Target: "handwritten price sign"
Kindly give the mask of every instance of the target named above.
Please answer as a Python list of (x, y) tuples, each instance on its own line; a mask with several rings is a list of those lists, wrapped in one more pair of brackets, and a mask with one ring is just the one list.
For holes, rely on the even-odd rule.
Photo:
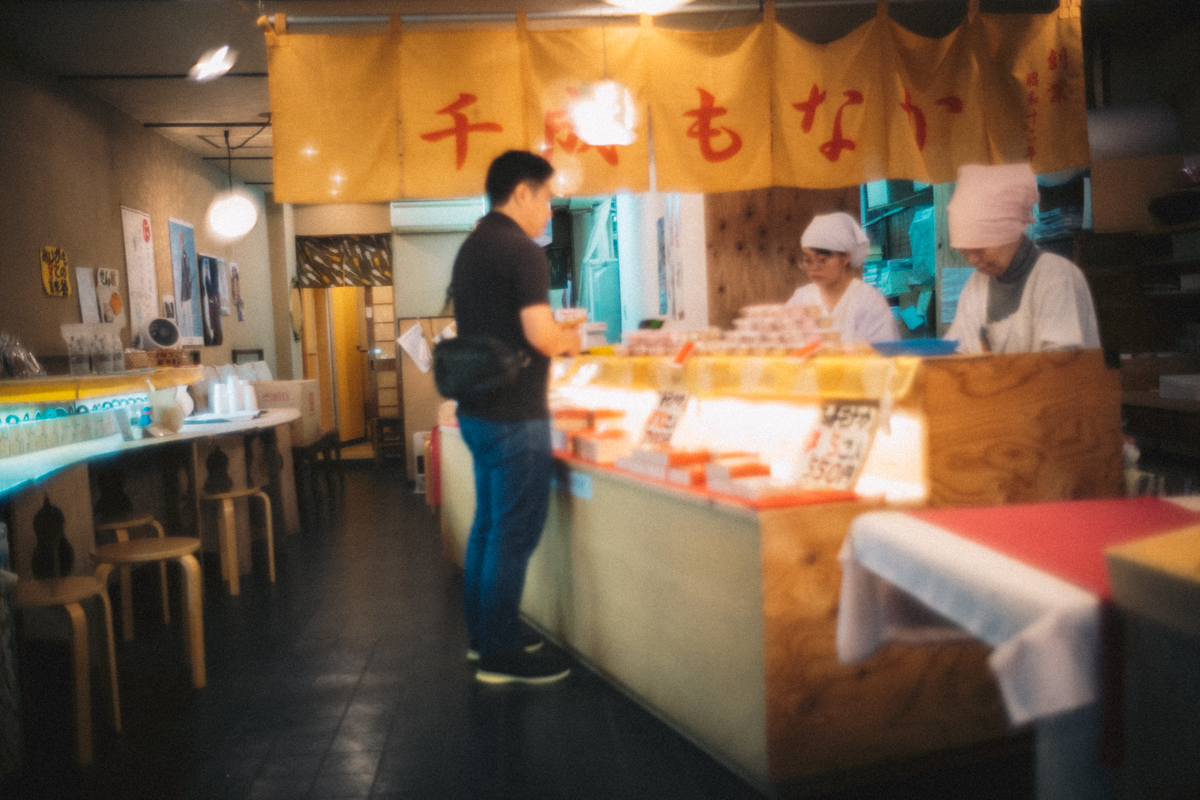
[(879, 421), (878, 405), (870, 403), (842, 402), (829, 402), (822, 405), (820, 419), (809, 434), (801, 453), (801, 487), (811, 490), (852, 490), (867, 456)]
[(45, 246), (40, 250), (40, 260), (44, 290), (48, 295), (56, 297), (66, 297), (71, 295), (71, 287), (68, 275), (68, 263), (65, 251), (60, 248)]
[(666, 391), (660, 393), (658, 404), (647, 420), (641, 439), (641, 445), (646, 446), (667, 446), (670, 442), (676, 427), (684, 412), (688, 397), (687, 393), (683, 392)]

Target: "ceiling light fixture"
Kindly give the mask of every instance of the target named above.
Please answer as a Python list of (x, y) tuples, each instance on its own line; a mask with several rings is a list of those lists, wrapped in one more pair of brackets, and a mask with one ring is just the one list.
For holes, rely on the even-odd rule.
[(622, 84), (608, 77), (607, 64), (606, 28), (602, 28), (603, 76), (601, 81), (581, 85), (567, 104), (567, 113), (575, 133), (580, 139), (592, 146), (631, 145), (637, 138), (637, 106), (631, 92)]
[(224, 134), (227, 153), (227, 169), (228, 189), (217, 196), (208, 208), (207, 221), (210, 232), (218, 239), (229, 242), (242, 238), (256, 225), (258, 214), (257, 207), (250, 193), (241, 187), (235, 189), (232, 183), (231, 161), (232, 157), (228, 129)]
[(633, 13), (655, 15), (669, 12), (686, 4), (692, 0), (605, 0), (611, 5), (617, 6)]
[(227, 45), (205, 53), (189, 72), (189, 77), (196, 82), (206, 82), (226, 74), (235, 64), (237, 57), (237, 53)]

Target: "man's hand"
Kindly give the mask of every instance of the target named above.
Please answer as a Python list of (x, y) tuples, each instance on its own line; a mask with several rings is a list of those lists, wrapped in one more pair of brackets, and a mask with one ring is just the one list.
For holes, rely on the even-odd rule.
[(520, 317), (524, 336), (534, 348), (544, 355), (552, 357), (559, 355), (577, 356), (581, 349), (581, 342), (577, 328), (564, 328), (555, 320), (549, 304), (537, 304), (520, 309)]

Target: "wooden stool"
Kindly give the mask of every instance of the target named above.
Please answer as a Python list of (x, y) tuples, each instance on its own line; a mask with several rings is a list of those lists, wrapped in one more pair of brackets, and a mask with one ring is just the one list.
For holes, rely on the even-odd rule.
[(24, 609), (62, 606), (71, 620), (73, 641), (72, 656), (77, 752), (80, 764), (86, 766), (92, 764), (92, 733), (87, 620), (86, 615), (79, 603), (94, 596), (100, 597), (105, 619), (113, 712), (113, 728), (120, 733), (121, 726), (111, 606), (108, 598), (105, 583), (92, 576), (69, 576), (63, 578), (40, 580), (18, 580), (14, 593), (17, 608)]
[[(96, 532), (114, 532), (118, 544), (130, 542), (129, 530), (141, 527), (152, 527), (156, 530), (158, 538), (166, 538), (163, 526), (151, 515), (130, 518), (97, 524), (95, 528)], [(120, 562), (120, 571), (123, 640), (127, 642), (133, 640), (133, 624), (131, 578), (131, 562)], [(165, 624), (170, 624), (170, 618), (166, 564), (164, 559), (160, 564), (160, 576), (163, 620)]]
[(264, 507), (269, 578), (273, 584), (276, 579), (273, 534), (272, 508), (269, 496), (263, 491), (261, 486), (253, 486), (243, 489), (234, 489), (222, 492), (200, 492), (201, 500), (222, 502), (222, 512), (218, 518), (219, 532), (219, 549), (223, 579), (229, 581), (231, 595), (240, 595), (240, 587), (234, 506), (234, 500), (243, 497), (261, 499)]
[(126, 640), (132, 639), (132, 619), (127, 610), (129, 602), (126, 574), (132, 565), (159, 562), (162, 572), (164, 595), (164, 617), (168, 622), (166, 608), (166, 560), (175, 560), (181, 565), (183, 579), (182, 598), (188, 645), (187, 650), (192, 672), (193, 687), (202, 688), (206, 685), (206, 673), (203, 630), (201, 576), (199, 563), (193, 554), (199, 550), (200, 540), (188, 537), (161, 537), (119, 541), (97, 547), (92, 553), (92, 559), (98, 563), (96, 577), (105, 587), (113, 566), (118, 566), (122, 574), (124, 611), (129, 629)]

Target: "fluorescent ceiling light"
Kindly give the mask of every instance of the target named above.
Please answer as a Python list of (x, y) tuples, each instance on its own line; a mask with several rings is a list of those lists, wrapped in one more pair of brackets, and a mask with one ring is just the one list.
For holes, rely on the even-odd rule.
[(652, 15), (665, 13), (688, 3), (691, 0), (606, 0), (609, 4), (614, 5), (635, 13)]
[(212, 80), (225, 74), (232, 68), (237, 58), (237, 53), (226, 46), (205, 53), (189, 72), (189, 76), (196, 82), (204, 82)]

